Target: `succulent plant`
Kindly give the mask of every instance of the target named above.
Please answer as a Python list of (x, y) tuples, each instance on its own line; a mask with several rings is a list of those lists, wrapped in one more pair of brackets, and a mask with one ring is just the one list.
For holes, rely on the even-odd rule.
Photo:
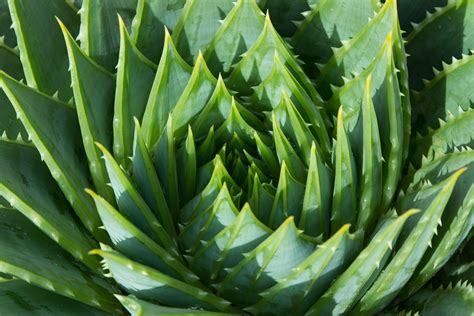
[(0, 0), (0, 127), (0, 273), (0, 315), (99, 315), (114, 314), (151, 315), (346, 315), (403, 314), (442, 315), (472, 315), (474, 308), (473, 278), (474, 166), (474, 53), (474, 0), (383, 0), (236, 0)]

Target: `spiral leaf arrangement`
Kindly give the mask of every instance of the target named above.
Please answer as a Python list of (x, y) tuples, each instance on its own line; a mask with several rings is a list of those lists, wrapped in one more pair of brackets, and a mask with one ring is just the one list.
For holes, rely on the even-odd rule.
[(128, 0), (0, 0), (0, 8), (0, 108), (0, 205), (0, 314), (5, 315), (100, 315), (129, 313), (133, 315), (372, 315), (376, 314), (471, 315), (474, 308), (473, 278), (474, 154), (472, 150), (474, 121), (474, 1), (348, 0)]

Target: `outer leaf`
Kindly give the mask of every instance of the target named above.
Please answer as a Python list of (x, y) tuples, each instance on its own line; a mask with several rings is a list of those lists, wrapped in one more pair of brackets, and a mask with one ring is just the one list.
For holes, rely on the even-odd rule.
[(173, 38), (179, 51), (188, 63), (192, 63), (198, 56), (199, 50), (207, 46), (220, 26), (220, 21), (224, 19), (234, 5), (231, 0), (211, 0), (205, 1), (195, 0), (191, 0), (186, 2), (182, 13), (173, 31)]
[(164, 302), (173, 306), (186, 308), (197, 307), (213, 310), (218, 310), (225, 311), (229, 309), (230, 303), (206, 291), (175, 279), (153, 269), (128, 259), (119, 253), (104, 245), (102, 250), (95, 250), (90, 253), (99, 255), (103, 258), (108, 270), (125, 291), (138, 297), (144, 299), (150, 299), (159, 302)]
[[(356, 35), (367, 23), (367, 22), (379, 8), (375, 1), (371, 0), (346, 0), (342, 1), (328, 0), (321, 0), (309, 11), (305, 12), (305, 18), (300, 23), (292, 39), (292, 43), (297, 54), (301, 55), (304, 60), (323, 64), (327, 62), (333, 54), (332, 48), (336, 48), (342, 46), (344, 42)], [(311, 49), (308, 49), (308, 43), (312, 43)]]
[(9, 98), (33, 142), (45, 161), (51, 173), (81, 220), (89, 231), (93, 232), (94, 236), (100, 239), (104, 236), (102, 231), (98, 231), (100, 221), (91, 199), (82, 191), (90, 185), (87, 179), (87, 167), (84, 159), (80, 154), (84, 151), (79, 131), (79, 126), (75, 111), (65, 104), (43, 94), (16, 81), (7, 75), (0, 72), (1, 85)]
[(136, 12), (137, 0), (103, 0), (99, 1), (91, 0), (83, 0), (82, 7), (80, 11), (81, 17), (81, 23), (80, 32), (78, 38), (81, 43), (81, 47), (86, 53), (90, 57), (110, 71), (116, 66), (119, 54), (120, 38), (119, 26), (117, 14), (124, 20), (124, 24), (129, 27)]
[(0, 140), (0, 169), (2, 173), (0, 184), (0, 194), (4, 196), (12, 206), (20, 211), (47, 235), (77, 259), (81, 261), (94, 270), (98, 270), (99, 266), (97, 260), (93, 260), (87, 254), (89, 250), (97, 245), (93, 240), (78, 224), (70, 212), (72, 211), (45, 165), (41, 162), (40, 157), (35, 148), (26, 145)]
[(143, 119), (143, 130), (146, 143), (151, 150), (158, 140), (163, 130), (165, 129), (168, 116), (175, 106), (189, 81), (191, 72), (191, 68), (181, 57), (178, 53), (168, 32), (166, 30), (165, 35), (165, 42), (161, 58), (151, 91), (147, 103)]
[(164, 47), (163, 43), (166, 35), (165, 27), (172, 30), (174, 27), (182, 11), (182, 9), (186, 1), (184, 0), (138, 0), (136, 13), (131, 26), (131, 32), (133, 41), (139, 50), (152, 61), (157, 61)]
[(458, 178), (465, 170), (461, 169), (446, 180), (442, 182), (436, 187), (439, 191), (421, 216), (417, 224), (411, 231), (409, 235), (404, 241), (397, 253), (387, 266), (384, 271), (358, 303), (355, 309), (355, 314), (371, 315), (381, 310), (389, 304), (396, 296), (412, 275), (416, 266), (417, 266), (426, 250), (430, 244), (436, 228)]
[(124, 22), (120, 19), (119, 23), (120, 27), (120, 50), (117, 74), (117, 83), (115, 93), (114, 115), (113, 124), (114, 143), (113, 147), (115, 156), (120, 163), (125, 167), (129, 165), (129, 161), (128, 157), (132, 157), (133, 145), (134, 123), (132, 118), (137, 117), (140, 121), (144, 113), (146, 104), (156, 70), (156, 66), (140, 53), (131, 41), (126, 29)]
[(63, 33), (68, 51), (72, 85), (78, 118), (85, 150), (89, 161), (89, 169), (91, 173), (94, 184), (100, 194), (110, 201), (113, 201), (113, 193), (107, 185), (108, 179), (104, 164), (100, 157), (100, 151), (95, 147), (95, 142), (99, 142), (110, 148), (112, 145), (112, 140), (111, 136), (108, 132), (112, 123), (112, 117), (114, 92), (115, 84), (113, 76), (86, 56), (76, 43), (62, 22), (58, 20)]
[(4, 36), (4, 43), (9, 46), (14, 48), (17, 44), (17, 42), (14, 30), (11, 29), (12, 22), (9, 10), (8, 9), (8, 0), (1, 0), (0, 3), (0, 37)]
[(324, 314), (339, 315), (346, 314), (353, 307), (382, 271), (382, 270), (390, 256), (392, 248), (395, 243), (402, 228), (407, 218), (419, 211), (411, 210), (406, 212), (398, 218), (389, 218), (381, 225), (383, 225), (371, 240), (367, 246), (357, 257), (349, 267), (336, 280), (325, 294), (312, 306), (306, 315), (320, 315)]
[(264, 25), (264, 15), (258, 6), (255, 0), (238, 0), (238, 1), (223, 21), (221, 25), (212, 39), (204, 54), (210, 69), (216, 74), (220, 72), (227, 73), (231, 70), (231, 66), (237, 62), (241, 55), (247, 51), (256, 40)]
[(79, 302), (42, 289), (19, 280), (0, 283), (0, 304), (2, 307), (2, 313), (9, 315), (31, 315), (38, 316), (61, 315), (79, 316), (83, 315), (100, 316), (110, 315), (109, 314)]
[(174, 308), (167, 307), (154, 304), (138, 299), (133, 296), (123, 296), (117, 295), (118, 299), (131, 314), (133, 316), (146, 316), (159, 315), (166, 316), (177, 315), (181, 315), (185, 316), (198, 314), (199, 315), (219, 316), (234, 315), (241, 315), (239, 314), (233, 314), (225, 313), (213, 312), (202, 310)]
[(62, 0), (40, 0), (36, 1), (20, 0), (8, 0), (11, 15), (20, 51), (20, 55), (25, 75), (28, 85), (37, 89), (49, 95), (52, 95), (59, 90), (59, 96), (62, 100), (67, 101), (71, 98), (72, 94), (70, 87), (70, 78), (68, 72), (68, 61), (65, 47), (62, 40), (62, 35), (54, 17), (59, 17), (73, 34), (77, 34), (79, 25), (79, 21), (74, 8), (68, 5), (66, 1)]
[(109, 311), (115, 311), (117, 307), (115, 300), (109, 291), (113, 291), (108, 284), (90, 274), (80, 264), (71, 262), (71, 257), (19, 213), (14, 210), (0, 209), (0, 229), (2, 238), (0, 240), (0, 272), (11, 274), (28, 282), (95, 307)]

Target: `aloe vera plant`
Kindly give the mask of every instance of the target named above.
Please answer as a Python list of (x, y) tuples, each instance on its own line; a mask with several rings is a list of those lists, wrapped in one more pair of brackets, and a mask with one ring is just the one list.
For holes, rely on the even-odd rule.
[(474, 125), (474, 1), (468, 0), (313, 0), (78, 0), (0, 0), (0, 204), (0, 315), (8, 315), (373, 315), (377, 314), (470, 315), (474, 312), (473, 271)]

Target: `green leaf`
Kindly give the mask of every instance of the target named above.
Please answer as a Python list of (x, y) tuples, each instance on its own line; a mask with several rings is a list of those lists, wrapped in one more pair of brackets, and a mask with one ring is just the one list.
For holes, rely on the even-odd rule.
[(418, 212), (417, 210), (410, 210), (398, 217), (394, 216), (389, 217), (383, 222), (381, 227), (365, 248), (345, 271), (336, 280), (320, 299), (318, 299), (307, 313), (309, 315), (342, 315), (348, 313), (351, 309), (365, 293), (382, 271), (391, 254), (393, 245), (394, 245), (405, 222), (410, 216)]
[(407, 32), (411, 32), (416, 24), (422, 21), (427, 17), (427, 13), (430, 12), (430, 14), (434, 11), (439, 7), (443, 7), (447, 4), (449, 0), (419, 0), (415, 2), (408, 0), (397, 0), (397, 6), (398, 10), (401, 29)]
[(230, 303), (202, 289), (193, 286), (168, 276), (158, 271), (129, 259), (107, 246), (102, 245), (102, 250), (97, 249), (91, 252), (102, 257), (107, 268), (114, 278), (127, 293), (132, 294), (142, 299), (148, 299), (168, 304), (172, 306), (185, 308), (196, 307), (213, 310), (227, 311), (229, 308)]
[(208, 45), (216, 33), (221, 24), (220, 23), (234, 6), (233, 1), (229, 0), (209, 0), (205, 1), (195, 0), (191, 0), (186, 2), (182, 13), (173, 31), (173, 38), (180, 53), (188, 63), (192, 63), (198, 56), (199, 51)]
[(411, 224), (407, 227), (412, 229), (406, 239), (402, 238), (403, 243), (400, 248), (381, 274), (355, 307), (354, 312), (359, 315), (372, 315), (383, 309), (396, 297), (413, 274), (423, 255), (430, 245), (437, 226), (438, 226), (443, 212), (458, 178), (465, 170), (461, 169), (450, 177), (436, 186), (428, 188), (432, 196), (429, 201), (419, 200), (412, 203), (406, 202), (403, 207), (416, 207), (421, 203), (428, 204), (418, 219), (416, 225)]
[(259, 34), (263, 28), (264, 24), (264, 15), (258, 6), (255, 0), (239, 0), (227, 15), (206, 49), (204, 55), (211, 70), (214, 74), (221, 73), (228, 73), (233, 65), (239, 60), (241, 55), (249, 49), (257, 39)]
[(181, 197), (180, 201), (182, 205), (189, 201), (193, 197), (195, 196), (196, 183), (197, 163), (196, 146), (193, 133), (191, 128), (189, 125), (186, 140), (179, 153), (178, 154), (179, 159), (178, 164), (179, 165), (178, 172), (179, 181), (178, 186), (182, 191)]
[(279, 180), (274, 199), (273, 204), (268, 222), (269, 227), (275, 229), (283, 223), (287, 217), (291, 216), (295, 218), (296, 224), (300, 221), (304, 192), (305, 189), (304, 184), (296, 180), (288, 171), (285, 161), (282, 161)]
[(265, 239), (269, 236), (271, 231), (256, 218), (248, 204), (245, 204), (240, 212), (234, 222), (222, 230), (214, 237), (203, 245), (201, 249), (191, 258), (190, 265), (193, 271), (197, 273), (201, 279), (211, 282), (221, 281), (227, 273), (226, 269), (236, 265), (244, 258), (243, 254), (253, 249)]
[(110, 315), (110, 314), (84, 304), (42, 289), (19, 280), (0, 283), (0, 310), (2, 314), (9, 315), (31, 315), (38, 316), (61, 315), (79, 316), (83, 315), (100, 316)]
[(357, 176), (354, 158), (352, 152), (351, 145), (347, 137), (343, 121), (343, 113), (342, 108), (340, 108), (337, 121), (337, 139), (335, 145), (334, 163), (333, 163), (335, 171), (331, 221), (331, 230), (332, 232), (336, 231), (346, 223), (353, 223), (357, 217), (357, 202), (356, 198)]
[(17, 41), (14, 30), (12, 29), (11, 28), (12, 22), (10, 14), (8, 7), (8, 0), (1, 0), (0, 3), (0, 37), (4, 37), (4, 42), (7, 46), (14, 47), (17, 45)]
[(63, 43), (63, 39), (61, 31), (56, 22), (55, 16), (62, 20), (67, 27), (73, 34), (77, 34), (79, 26), (79, 19), (74, 8), (68, 5), (66, 1), (62, 0), (41, 0), (37, 1), (19, 0), (8, 0), (11, 15), (20, 51), (20, 55), (25, 75), (28, 85), (37, 89), (49, 95), (59, 92), (58, 97), (65, 101), (69, 101), (72, 95), (70, 84), (70, 77), (68, 73), (68, 61), (66, 49)]
[(217, 81), (208, 68), (205, 62), (203, 55), (199, 54), (198, 56), (188, 83), (182, 94), (178, 100), (172, 112), (172, 114), (174, 125), (175, 136), (180, 137), (184, 135), (187, 130), (187, 126), (205, 106), (212, 95), (217, 83)]
[(255, 174), (252, 185), (252, 190), (248, 197), (248, 201), (251, 207), (257, 218), (258, 218), (263, 222), (268, 223), (271, 212), (273, 206), (273, 202), (275, 197), (275, 188), (270, 184), (261, 182), (258, 175)]
[(168, 207), (165, 196), (151, 158), (151, 155), (144, 141), (142, 131), (138, 122), (135, 118), (135, 131), (132, 164), (132, 178), (137, 189), (147, 204), (152, 210), (169, 235), (175, 237), (176, 233), (175, 227), (172, 216)]
[[(295, 33), (292, 38), (295, 53), (301, 56), (303, 60), (314, 63), (323, 64), (327, 62), (333, 54), (333, 49), (342, 46), (345, 41), (349, 40), (357, 34), (367, 23), (369, 19), (373, 17), (374, 11), (378, 11), (379, 7), (377, 2), (373, 0), (345, 0), (341, 1), (329, 0), (320, 0), (311, 10), (304, 13), (304, 20), (299, 22)], [(308, 47), (308, 43), (311, 43), (311, 47)]]
[(2, 237), (0, 241), (0, 272), (7, 273), (28, 282), (59, 294), (98, 308), (111, 312), (117, 310), (117, 304), (111, 293), (115, 291), (105, 281), (94, 276), (83, 266), (76, 262), (53, 241), (46, 236), (28, 220), (15, 210), (0, 209), (0, 233)]
[(165, 27), (172, 30), (175, 26), (185, 4), (186, 0), (138, 0), (136, 13), (131, 26), (131, 34), (133, 41), (139, 50), (152, 61), (158, 61), (164, 46), (163, 43), (165, 39), (166, 33)]
[[(0, 134), (6, 133), (3, 135), (9, 138), (16, 138), (20, 134), (22, 139), (27, 140), (28, 136), (23, 126), (16, 116), (16, 113), (9, 100), (3, 91), (0, 91)], [(11, 48), (5, 45), (0, 43), (0, 70), (8, 73), (17, 80), (21, 80), (24, 76), (21, 62), (17, 50)]]
[(113, 122), (114, 154), (118, 161), (125, 167), (129, 166), (129, 159), (132, 155), (133, 147), (134, 124), (133, 119), (135, 117), (141, 120), (144, 113), (146, 104), (155, 74), (156, 66), (142, 55), (134, 45), (131, 40), (123, 20), (119, 19), (120, 35), (120, 49), (119, 60), (117, 68), (117, 81), (115, 93), (114, 116)]
[[(418, 25), (413, 30), (407, 38), (407, 42), (406, 46), (407, 52), (410, 56), (408, 63), (410, 70), (410, 84), (413, 89), (419, 89), (423, 87), (422, 79), (431, 79), (433, 75), (432, 67), (440, 68), (443, 62), (449, 62), (452, 57), (459, 58), (464, 54), (468, 53), (474, 46), (474, 4), (468, 0), (462, 0), (458, 1), (449, 1), (446, 6), (437, 10), (428, 16)], [(427, 51), (434, 52), (431, 54), (426, 54)]]
[(195, 253), (203, 243), (211, 239), (223, 229), (234, 221), (238, 215), (238, 211), (234, 203), (226, 184), (225, 182), (212, 205), (189, 221), (181, 231), (180, 238), (184, 250), (191, 253)]
[(369, 76), (366, 81), (362, 105), (363, 145), (363, 158), (361, 174), (361, 180), (362, 188), (360, 194), (360, 201), (357, 222), (357, 227), (363, 229), (368, 230), (373, 225), (379, 214), (377, 214), (379, 205), (381, 200), (382, 190), (382, 160), (381, 145), (377, 119), (371, 94), (371, 77)]
[(183, 315), (185, 316), (198, 314), (199, 315), (219, 316), (234, 315), (241, 315), (239, 314), (232, 314), (226, 313), (212, 312), (204, 310), (188, 309), (176, 308), (172, 308), (150, 303), (146, 301), (140, 300), (132, 296), (126, 296), (116, 295), (117, 298), (122, 304), (131, 314), (133, 316), (145, 316), (160, 315), (164, 316), (179, 315)]
[(349, 78), (361, 72), (368, 67), (382, 46), (388, 34), (396, 29), (397, 23), (396, 1), (392, 0), (388, 0), (372, 20), (343, 46), (335, 50), (333, 55), (329, 60), (322, 68), (319, 75), (316, 80), (316, 84), (323, 96), (327, 97), (331, 95), (329, 91), (329, 84), (340, 86), (344, 85), (343, 77)]
[(71, 209), (45, 165), (34, 147), (23, 144), (0, 140), (0, 166), (2, 173), (0, 184), (0, 194), (8, 200), (10, 205), (20, 211), (47, 235), (77, 259), (96, 271), (99, 267), (98, 262), (87, 255), (88, 251), (97, 245), (93, 239), (87, 234), (73, 217)]
[(172, 218), (176, 221), (179, 215), (179, 211), (180, 203), (179, 198), (178, 177), (176, 161), (176, 151), (173, 133), (174, 123), (170, 113), (166, 128), (163, 132), (154, 151), (153, 163), (164, 192)]
[(446, 121), (460, 112), (459, 107), (464, 111), (474, 107), (474, 93), (470, 87), (474, 84), (470, 75), (474, 70), (474, 54), (473, 54), (454, 61), (448, 65), (443, 62), (443, 69), (437, 72), (436, 76), (432, 80), (427, 83), (421, 92), (414, 94), (414, 116), (413, 120), (418, 130), (425, 131), (427, 127), (437, 128), (440, 124), (439, 119)]
[(304, 195), (301, 217), (298, 226), (304, 230), (306, 234), (313, 236), (319, 236), (321, 233), (325, 239), (329, 236), (330, 224), (330, 216), (332, 199), (333, 185), (333, 172), (324, 162), (320, 155), (317, 154), (315, 143), (312, 143), (308, 173)]
[(237, 265), (229, 270), (228, 274), (224, 280), (218, 285), (218, 294), (227, 297), (232, 297), (234, 304), (245, 305), (256, 303), (261, 292), (276, 284), (278, 280), (286, 277), (291, 271), (308, 257), (314, 250), (314, 245), (302, 238), (294, 223), (293, 217), (289, 217), (280, 227), (263, 242), (250, 252), (244, 255), (245, 258)]
[(318, 2), (321, 0), (296, 0), (292, 1), (278, 0), (260, 0), (260, 5), (263, 11), (268, 11), (271, 17), (273, 22), (274, 20), (275, 27), (282, 36), (287, 37), (291, 36), (296, 30), (295, 21), (303, 19), (303, 15), (310, 9), (310, 6), (314, 6), (314, 2)]
[(80, 130), (75, 111), (67, 105), (22, 84), (5, 74), (0, 72), (1, 86), (11, 101), (20, 119), (28, 132), (29, 136), (37, 148), (53, 176), (77, 214), (88, 230), (92, 232), (100, 241), (104, 234), (97, 229), (101, 222), (91, 200), (83, 190), (90, 186), (87, 177), (88, 171), (82, 154), (84, 150), (80, 134)]
[(104, 163), (100, 158), (100, 151), (95, 147), (95, 142), (99, 142), (110, 148), (112, 145), (112, 137), (108, 131), (112, 124), (115, 81), (113, 75), (109, 73), (86, 56), (76, 43), (62, 22), (58, 20), (63, 33), (67, 48), (71, 73), (71, 78), (75, 104), (84, 145), (89, 164), (89, 169), (91, 173), (94, 184), (100, 194), (110, 201), (113, 201), (113, 194), (110, 188), (106, 185), (108, 179)]
[(349, 225), (345, 225), (324, 243), (318, 246), (316, 250), (301, 263), (293, 269), (289, 275), (283, 279), (280, 279), (276, 285), (262, 293), (262, 298), (257, 304), (245, 309), (248, 311), (252, 311), (256, 314), (264, 314), (277, 310), (282, 313), (302, 314), (306, 312), (313, 302), (323, 294), (337, 275), (341, 273), (357, 254), (362, 245), (360, 235), (351, 235), (349, 232)]
[(101, 150), (111, 184), (110, 184), (114, 192), (119, 210), (126, 218), (143, 231), (151, 238), (166, 248), (172, 250), (176, 249), (176, 243), (163, 227), (163, 226), (157, 219), (149, 207), (135, 188), (128, 177), (106, 148), (97, 143), (98, 148)]
[(89, 0), (83, 0), (82, 7), (79, 12), (81, 16), (81, 24), (78, 38), (81, 44), (81, 48), (85, 51), (87, 55), (111, 72), (117, 64), (119, 54), (120, 38), (119, 23), (117, 18), (117, 14), (124, 20), (124, 24), (129, 27), (136, 12), (137, 0), (103, 0), (99, 1)]
[(181, 57), (178, 53), (168, 32), (166, 31), (163, 51), (158, 68), (146, 106), (142, 124), (145, 140), (148, 148), (153, 149), (155, 145), (166, 126), (169, 114), (172, 111), (186, 87), (191, 75), (191, 68)]
[(119, 251), (130, 258), (144, 264), (172, 277), (180, 279), (192, 284), (196, 284), (198, 279), (196, 275), (190, 271), (182, 262), (176, 250), (170, 249), (167, 250), (156, 243), (142, 231), (129, 221), (115, 209), (106, 201), (89, 189), (87, 192), (91, 195), (95, 202), (100, 216), (105, 228), (111, 239), (113, 246)]

